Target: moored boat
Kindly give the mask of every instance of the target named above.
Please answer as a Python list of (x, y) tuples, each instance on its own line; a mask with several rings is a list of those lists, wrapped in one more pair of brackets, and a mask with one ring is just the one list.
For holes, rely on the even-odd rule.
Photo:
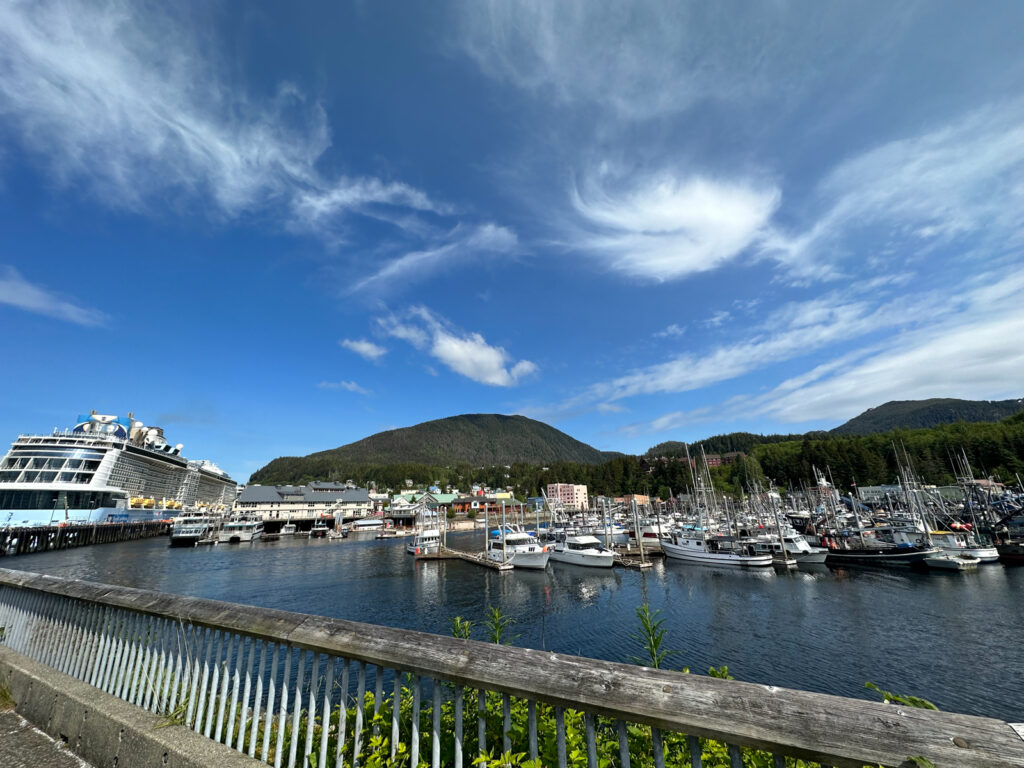
[(230, 520), (224, 524), (218, 535), (218, 542), (223, 543), (245, 543), (259, 540), (262, 536), (264, 528), (262, 519), (244, 517)]
[(415, 535), (412, 541), (407, 544), (406, 551), (411, 554), (418, 555), (422, 554), (435, 553), (439, 550), (441, 541), (441, 532), (437, 529), (424, 529)]
[(979, 558), (962, 554), (956, 555), (945, 553), (924, 558), (924, 563), (931, 569), (954, 571), (961, 571), (976, 570), (981, 561)]
[(702, 531), (674, 532), (660, 541), (662, 550), (667, 557), (694, 563), (742, 567), (770, 567), (773, 563), (772, 553), (757, 553), (754, 539), (740, 538), (729, 536), (709, 535)]
[(556, 562), (589, 567), (611, 568), (614, 564), (615, 554), (609, 549), (603, 546), (598, 538), (592, 535), (579, 535), (577, 536), (567, 536), (561, 541), (556, 542), (550, 549), (550, 559)]
[(495, 530), (486, 545), (486, 557), (492, 561), (500, 563), (511, 563), (515, 568), (532, 569), (546, 569), (550, 556), (550, 546), (543, 545), (531, 535), (515, 525), (507, 525)]

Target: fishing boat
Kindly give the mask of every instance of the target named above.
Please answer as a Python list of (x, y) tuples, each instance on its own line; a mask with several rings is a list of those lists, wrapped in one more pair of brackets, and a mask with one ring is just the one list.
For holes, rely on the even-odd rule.
[(576, 536), (567, 536), (561, 541), (556, 542), (550, 549), (550, 559), (556, 562), (589, 567), (611, 568), (614, 564), (615, 554), (609, 549), (603, 546), (598, 538), (592, 535), (578, 535)]
[(929, 532), (932, 544), (947, 554), (956, 556), (965, 555), (976, 558), (983, 562), (997, 562), (999, 558), (999, 553), (995, 546), (983, 546), (974, 539), (972, 534), (962, 531), (938, 531), (934, 530)]
[(411, 554), (418, 555), (422, 554), (435, 553), (439, 550), (441, 542), (441, 531), (436, 529), (425, 529), (416, 534), (414, 538), (406, 546), (406, 551)]
[(487, 541), (485, 553), (489, 560), (500, 563), (511, 563), (515, 568), (532, 569), (543, 569), (547, 567), (551, 552), (551, 547), (538, 542), (535, 537), (521, 529), (519, 525), (507, 524), (494, 531)]
[(710, 534), (700, 531), (675, 531), (661, 541), (661, 548), (665, 555), (670, 558), (696, 563), (743, 567), (770, 567), (773, 563), (772, 553), (757, 553), (755, 539)]
[(279, 532), (279, 536), (295, 536), (297, 532), (297, 526), (293, 523), (290, 522), (283, 525)]
[(309, 533), (309, 538), (326, 538), (331, 528), (328, 524), (326, 519), (322, 518), (316, 520)]

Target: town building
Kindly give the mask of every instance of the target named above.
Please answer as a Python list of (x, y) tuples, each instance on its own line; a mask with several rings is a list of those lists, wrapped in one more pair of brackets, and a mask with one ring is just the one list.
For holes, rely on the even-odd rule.
[(235, 508), (237, 512), (260, 515), (264, 520), (310, 519), (329, 515), (337, 520), (365, 517), (371, 513), (373, 506), (369, 493), (365, 488), (355, 488), (343, 483), (323, 482), (313, 482), (305, 486), (266, 486), (255, 484), (247, 485), (236, 501)]
[(547, 495), (549, 502), (553, 505), (560, 505), (564, 508), (579, 510), (585, 510), (589, 508), (587, 485), (582, 485), (563, 483), (554, 483), (547, 486)]

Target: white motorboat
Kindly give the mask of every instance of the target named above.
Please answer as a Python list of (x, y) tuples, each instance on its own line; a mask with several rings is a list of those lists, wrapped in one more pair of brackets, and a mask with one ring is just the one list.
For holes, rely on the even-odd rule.
[(292, 536), (296, 535), (297, 531), (297, 526), (293, 523), (289, 522), (282, 526), (279, 532), (279, 536)]
[(384, 520), (380, 517), (368, 517), (359, 519), (353, 522), (351, 526), (352, 532), (369, 531), (378, 531), (384, 528)]
[(983, 562), (998, 562), (999, 554), (995, 546), (981, 546), (970, 534), (960, 531), (930, 531), (929, 535), (933, 546), (937, 547), (944, 553), (955, 556), (960, 555), (965, 555), (976, 558)]
[(578, 536), (568, 536), (562, 541), (558, 541), (550, 549), (550, 559), (557, 562), (583, 566), (607, 568), (611, 568), (614, 564), (614, 553), (602, 545), (597, 537), (590, 535), (580, 535)]
[(829, 550), (823, 547), (811, 546), (804, 536), (794, 531), (784, 531), (781, 544), (778, 535), (772, 534), (765, 534), (755, 537), (755, 552), (759, 554), (769, 554), (773, 556), (776, 562), (792, 561), (796, 564), (821, 564), (825, 563)]
[(982, 562), (979, 558), (964, 554), (952, 554), (944, 553), (925, 558), (924, 562), (927, 567), (942, 570), (960, 571), (977, 570), (978, 566)]
[(425, 529), (416, 534), (412, 541), (407, 544), (406, 549), (408, 553), (416, 555), (432, 553), (436, 553), (439, 549), (441, 541), (441, 532), (437, 529)]
[(174, 518), (171, 532), (170, 547), (189, 547), (196, 546), (199, 541), (215, 534), (220, 524), (220, 518), (196, 512), (198, 513), (190, 513)]
[(743, 567), (770, 567), (773, 563), (772, 553), (757, 553), (754, 540), (727, 536), (708, 535), (702, 531), (674, 532), (661, 541), (661, 548), (667, 557), (694, 563)]
[(546, 569), (550, 556), (550, 546), (543, 545), (530, 534), (515, 525), (506, 525), (502, 528), (495, 530), (487, 542), (486, 553), (487, 558), (497, 563), (511, 563), (515, 568), (534, 569)]
[(218, 542), (223, 543), (243, 543), (255, 541), (262, 537), (264, 527), (262, 519), (248, 518), (239, 518), (228, 521), (221, 529), (218, 535)]

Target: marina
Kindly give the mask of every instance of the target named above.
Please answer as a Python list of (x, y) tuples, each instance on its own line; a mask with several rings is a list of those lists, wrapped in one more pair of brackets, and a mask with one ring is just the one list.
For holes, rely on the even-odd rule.
[[(927, 698), (944, 710), (997, 717), (1016, 723), (1024, 719), (1019, 683), (1009, 671), (1024, 668), (1024, 649), (1018, 642), (1024, 569), (986, 565), (969, 574), (815, 565), (783, 570), (723, 568), (656, 559), (648, 569), (597, 569), (552, 562), (547, 569), (501, 572), (459, 560), (415, 558), (406, 553), (407, 539), (377, 540), (372, 533), (356, 533), (336, 546), (305, 538), (286, 537), (274, 543), (171, 549), (164, 538), (20, 556), (6, 562), (17, 569), (328, 616), (447, 635), (454, 615), (474, 622), (479, 640), (489, 607), (495, 606), (515, 621), (516, 645), (621, 662), (637, 655), (635, 610), (642, 602), (663, 613), (670, 647), (682, 651), (668, 663), (700, 673), (725, 664), (739, 680), (870, 699), (863, 685), (870, 680), (885, 689)], [(479, 552), (483, 531), (448, 534), (449, 547)]]

